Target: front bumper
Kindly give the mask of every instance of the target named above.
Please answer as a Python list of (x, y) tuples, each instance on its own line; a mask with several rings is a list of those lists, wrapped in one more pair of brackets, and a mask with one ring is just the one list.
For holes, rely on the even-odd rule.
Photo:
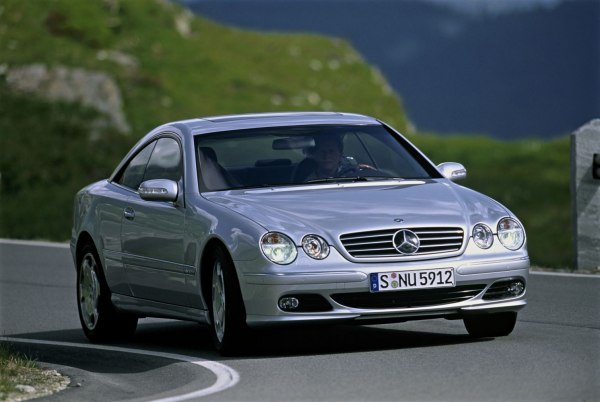
[[(256, 273), (244, 274), (240, 281), (249, 327), (297, 323), (351, 321), (366, 323), (377, 321), (391, 322), (430, 318), (460, 318), (470, 314), (481, 314), (521, 310), (526, 304), (526, 290), (530, 265), (527, 257), (512, 259), (503, 259), (488, 261), (432, 261), (390, 266), (383, 264), (361, 264), (351, 271), (268, 273)], [(385, 296), (369, 293), (369, 274), (376, 272), (429, 269), (447, 267), (449, 263), (454, 268), (456, 284), (454, 288), (416, 290), (385, 292)], [(277, 307), (281, 296), (307, 295), (321, 300), (320, 304), (324, 308), (312, 308), (316, 311), (286, 312)], [(517, 297), (504, 297), (491, 299), (485, 295), (493, 284), (508, 280), (521, 280), (525, 285), (525, 291)], [(389, 299), (389, 303), (385, 301), (369, 302), (374, 297)], [(455, 297), (445, 293), (464, 294), (468, 296)], [(414, 297), (425, 302), (415, 303), (409, 302)]]

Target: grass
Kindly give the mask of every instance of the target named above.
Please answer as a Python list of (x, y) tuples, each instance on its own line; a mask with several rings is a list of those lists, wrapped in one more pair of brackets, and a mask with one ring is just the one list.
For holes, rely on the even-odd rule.
[[(13, 352), (6, 344), (0, 344), (0, 400), (7, 401), (27, 400), (46, 396), (64, 389), (69, 385), (70, 379), (62, 375), (55, 370), (47, 370), (40, 368), (37, 362), (28, 357), (18, 353)], [(19, 389), (23, 386), (31, 387), (30, 390)]]
[[(54, 66), (62, 65), (106, 72), (118, 82), (131, 132), (128, 136), (104, 128), (91, 142), (89, 132), (97, 113), (78, 105), (45, 101), (31, 95), (11, 92), (1, 72), (0, 82), (0, 237), (53, 239), (63, 241), (69, 237), (73, 196), (78, 189), (95, 180), (107, 177), (132, 144), (149, 130), (166, 121), (217, 114), (268, 111), (337, 109), (375, 115), (391, 122), (402, 129), (406, 127), (406, 118), (400, 101), (377, 71), (363, 61), (348, 43), (338, 39), (306, 35), (276, 35), (242, 31), (218, 25), (202, 18), (190, 17), (183, 8), (165, 1), (130, 0), (121, 2), (56, 0), (24, 2), (17, 0), (6, 0), (0, 8), (0, 71), (16, 66), (38, 63)], [(135, 61), (133, 65), (123, 65), (98, 56), (107, 51), (120, 52)], [(181, 17), (189, 21), (189, 34), (183, 35), (174, 28)]]
[(64, 240), (69, 238), (69, 227), (72, 220), (72, 205), (75, 192), (86, 183), (108, 176), (131, 143), (131, 139), (110, 131), (104, 132), (102, 138), (96, 141), (89, 141), (87, 136), (81, 134), (87, 131), (85, 120), (93, 119), (95, 112), (74, 105), (46, 102), (13, 95), (0, 85), (0, 148), (2, 152), (0, 160), (1, 183), (0, 202), (0, 237)]
[(570, 266), (572, 257), (572, 241), (569, 178), (570, 143), (567, 137), (552, 141), (530, 140), (511, 142), (499, 141), (484, 137), (443, 137), (423, 134), (411, 138), (436, 164), (445, 161), (456, 161), (464, 164), (468, 172), (467, 180), (459, 183), (483, 193), (497, 200), (506, 206), (520, 218), (526, 228), (530, 257), (537, 266), (564, 268)]
[(30, 378), (39, 370), (36, 362), (18, 354), (12, 353), (6, 345), (0, 343), (0, 400), (5, 400), (10, 393), (18, 392), (16, 385), (36, 385), (30, 381)]
[[(88, 69), (105, 71), (116, 78), (121, 88), (127, 116), (136, 137), (165, 121), (207, 115), (263, 111), (314, 110), (342, 110), (376, 115), (403, 130), (408, 126), (400, 101), (377, 71), (362, 60), (361, 56), (344, 40), (314, 35), (264, 34), (225, 27), (199, 17), (189, 18), (189, 34), (183, 35), (175, 29), (177, 21), (185, 18), (187, 11), (167, 1), (130, 0), (118, 2), (116, 8), (103, 1), (74, 2), (69, 0), (51, 0), (40, 2), (23, 2), (19, 0), (7, 0), (4, 4), (0, 20), (0, 61), (8, 66), (35, 63), (84, 67)], [(135, 67), (123, 65), (99, 57), (100, 51), (116, 51), (131, 56), (138, 63)]]
[[(4, 0), (0, 9), (0, 237), (65, 241), (70, 235), (73, 196), (78, 189), (93, 181), (107, 177), (132, 144), (150, 129), (167, 121), (208, 115), (264, 111), (331, 110), (362, 113), (380, 118), (406, 134), (435, 162), (458, 161), (467, 167), (470, 176), (463, 183), (500, 201), (518, 215), (526, 226), (532, 263), (540, 266), (565, 268), (572, 263), (569, 187), (569, 143), (567, 138), (547, 142), (535, 140), (504, 142), (484, 137), (458, 136), (446, 137), (425, 133), (411, 133), (401, 100), (391, 89), (378, 71), (365, 62), (345, 40), (314, 35), (267, 34), (230, 28), (190, 14), (179, 6), (162, 0), (86, 1), (55, 0), (37, 1)], [(18, 94), (8, 89), (5, 72), (12, 67), (34, 63), (83, 68), (107, 73), (118, 83), (131, 132), (125, 135), (106, 127), (90, 139), (91, 124), (98, 116), (97, 112), (77, 104), (45, 101), (29, 94)], [(132, 62), (124, 65), (102, 56), (108, 51), (127, 56)], [(187, 29), (177, 31), (177, 24), (187, 25)]]

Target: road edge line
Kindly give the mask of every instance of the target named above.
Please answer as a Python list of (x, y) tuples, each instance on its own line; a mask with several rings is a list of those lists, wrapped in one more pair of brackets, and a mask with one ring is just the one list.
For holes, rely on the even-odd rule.
[(62, 248), (66, 249), (70, 248), (69, 242), (60, 243), (62, 242), (56, 242), (36, 240), (26, 240), (6, 239), (0, 238), (0, 244), (16, 245), (29, 246), (34, 246), (56, 248)]
[(149, 402), (177, 402), (202, 397), (223, 391), (233, 387), (239, 382), (240, 376), (238, 372), (232, 368), (224, 364), (213, 361), (185, 355), (139, 349), (103, 345), (85, 344), (69, 342), (52, 341), (36, 339), (5, 337), (0, 337), (0, 341), (4, 342), (25, 343), (87, 349), (102, 350), (114, 352), (121, 352), (162, 358), (181, 361), (200, 366), (212, 372), (218, 378), (212, 386), (189, 393), (180, 395), (152, 400)]
[(530, 275), (550, 276), (562, 277), (581, 278), (591, 278), (600, 279), (600, 275), (592, 274), (561, 272), (537, 271), (535, 271), (531, 270), (533, 271), (530, 271)]

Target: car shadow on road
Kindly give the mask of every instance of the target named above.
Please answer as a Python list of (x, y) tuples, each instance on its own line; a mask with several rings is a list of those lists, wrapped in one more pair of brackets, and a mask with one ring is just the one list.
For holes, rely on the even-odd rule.
[[(174, 353), (198, 354), (210, 360), (250, 359), (323, 354), (331, 354), (434, 347), (487, 341), (490, 339), (476, 339), (453, 328), (447, 332), (445, 327), (435, 328), (434, 321), (429, 321), (429, 325), (420, 326), (414, 324), (404, 330), (403, 324), (371, 326), (354, 325), (277, 327), (250, 331), (241, 351), (233, 357), (221, 357), (213, 349), (210, 328), (196, 324), (174, 321), (158, 324), (139, 325), (131, 347), (167, 350)], [(448, 323), (444, 319), (440, 323)]]
[(239, 357), (255, 358), (266, 357), (350, 353), (405, 349), (424, 348), (462, 344), (481, 341), (464, 334), (443, 333), (411, 329), (409, 330), (400, 329), (398, 325), (392, 327), (380, 326), (339, 325), (341, 326), (327, 326), (288, 328), (255, 331), (251, 336), (246, 347)]
[[(141, 320), (134, 337), (130, 341), (111, 344), (114, 346), (181, 354), (200, 357), (211, 360), (220, 361), (232, 359), (263, 358), (326, 354), (349, 353), (403, 349), (425, 348), (483, 342), (490, 339), (476, 339), (456, 331), (444, 332), (444, 327), (431, 331), (431, 325), (421, 328), (413, 326), (404, 330), (401, 324), (373, 326), (347, 325), (325, 326), (301, 326), (251, 330), (241, 351), (234, 357), (222, 357), (213, 349), (210, 328), (194, 323), (171, 320), (164, 321), (145, 323)], [(80, 329), (33, 333), (10, 336), (22, 338), (38, 339), (62, 342), (89, 343)]]

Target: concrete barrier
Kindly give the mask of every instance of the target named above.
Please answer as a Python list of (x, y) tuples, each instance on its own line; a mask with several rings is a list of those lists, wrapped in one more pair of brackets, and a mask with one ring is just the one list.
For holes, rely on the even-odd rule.
[(594, 119), (571, 134), (571, 178), (570, 185), (571, 189), (574, 254), (574, 269), (582, 271), (600, 271), (600, 119)]

